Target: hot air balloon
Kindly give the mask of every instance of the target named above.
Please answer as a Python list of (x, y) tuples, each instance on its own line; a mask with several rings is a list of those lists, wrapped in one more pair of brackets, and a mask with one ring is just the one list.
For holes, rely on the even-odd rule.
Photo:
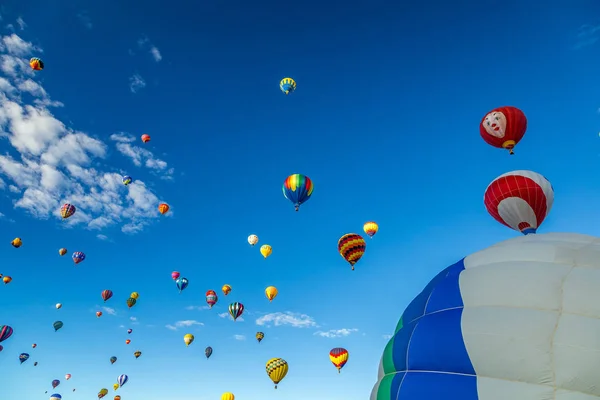
[(33, 366), (34, 364), (34, 367), (38, 365), (38, 362), (34, 362)]
[(206, 293), (206, 301), (209, 306), (209, 308), (211, 308), (217, 303), (218, 299), (218, 297), (215, 291), (211, 290), (208, 290)]
[(53, 326), (55, 330), (55, 332), (62, 328), (64, 324), (63, 323), (62, 321), (55, 321), (53, 324)]
[(1, 344), (0, 347), (0, 353), (3, 349), (3, 347)]
[(333, 364), (337, 369), (340, 374), (341, 370), (347, 362), (349, 357), (349, 354), (347, 350), (343, 348), (335, 348), (330, 351), (329, 355), (330, 359)]
[(130, 341), (132, 340), (128, 339), (124, 342), (128, 345), (132, 342)]
[[(584, 398), (592, 400), (600, 398), (597, 383), (600, 379), (599, 361), (596, 355), (600, 352), (600, 325), (598, 321), (598, 288), (600, 284), (600, 238), (572, 233), (553, 233), (521, 236), (499, 243), (462, 259), (438, 273), (405, 309), (383, 353), (379, 367), (378, 380), (370, 396), (371, 400), (462, 399), (485, 399)], [(405, 288), (390, 281), (385, 287), (403, 296)]]
[(184, 342), (188, 347), (194, 340), (194, 335), (190, 334), (186, 334), (185, 336), (184, 334)]
[(176, 285), (180, 293), (188, 286), (189, 282), (185, 277), (181, 278), (178, 278), (176, 281)]
[(18, 248), (22, 246), (22, 239), (17, 237), (11, 241), (11, 245), (16, 248)]
[(226, 284), (224, 286), (223, 284), (222, 290), (223, 292), (226, 296), (231, 292), (232, 288), (230, 285)]
[(253, 234), (251, 235), (249, 235), (247, 241), (248, 239), (248, 243), (252, 246), (256, 245), (259, 241), (259, 239), (257, 235)]
[(133, 333), (132, 332), (132, 329), (128, 329), (127, 332), (129, 334)]
[(140, 357), (142, 353), (143, 352), (137, 351), (135, 353), (134, 351), (134, 356), (136, 359)]
[(280, 358), (271, 358), (266, 364), (266, 371), (269, 377), (275, 385), (275, 389), (277, 389), (277, 386), (281, 380), (283, 380), (287, 374), (289, 369), (288, 364), (284, 359)]
[(287, 77), (281, 80), (279, 85), (282, 92), (286, 95), (295, 91), (297, 85), (294, 79)]
[(60, 210), (60, 214), (63, 219), (66, 219), (70, 217), (76, 212), (76, 207), (73, 205), (68, 203), (64, 203)]
[(98, 398), (100, 399), (104, 397), (108, 392), (108, 390), (104, 388), (100, 390), (98, 394)]
[(371, 222), (366, 222), (363, 227), (364, 232), (371, 238), (377, 233), (379, 228), (377, 223), (370, 221)]
[(61, 303), (57, 303), (55, 306), (56, 309), (58, 309), (62, 308), (62, 304)]
[(507, 149), (511, 155), (514, 154), (513, 149), (523, 137), (527, 129), (527, 120), (525, 114), (519, 109), (515, 107), (507, 106), (494, 109), (484, 116), (480, 124), (480, 134), (486, 143), (494, 147)]
[(304, 175), (298, 174), (293, 174), (285, 178), (282, 189), (284, 197), (294, 204), (295, 210), (298, 211), (301, 204), (302, 204), (309, 200), (313, 192), (314, 186), (310, 178)]
[(66, 374), (65, 377), (66, 380), (68, 380), (73, 376), (70, 374)]
[(123, 176), (122, 181), (123, 184), (127, 186), (128, 185), (132, 182), (132, 180), (131, 176)]
[(180, 276), (180, 273), (176, 271), (173, 271), (171, 275), (171, 276), (173, 280), (177, 280)]
[(59, 250), (59, 254), (60, 256), (64, 256), (67, 252), (67, 249), (65, 248), (60, 248)]
[(257, 332), (256, 334), (256, 338), (259, 344), (262, 340), (263, 340), (265, 335), (264, 334), (263, 332)]
[(141, 137), (142, 142), (145, 143), (149, 142), (151, 139), (150, 135), (146, 134), (143, 134)]
[(261, 245), (260, 252), (263, 256), (265, 259), (271, 255), (272, 253), (272, 248), (270, 245), (266, 244), (262, 246)]
[(158, 207), (159, 212), (163, 215), (168, 212), (170, 208), (168, 204), (164, 203), (160, 203)]
[(277, 296), (278, 292), (277, 288), (273, 286), (270, 286), (266, 288), (265, 293), (266, 296), (270, 302)]
[(33, 70), (40, 71), (44, 69), (44, 63), (40, 58), (36, 57), (32, 57), (29, 61), (30, 68)]
[(244, 306), (243, 304), (238, 302), (234, 302), (229, 305), (229, 313), (232, 317), (234, 321), (242, 315), (244, 310)]
[(62, 396), (59, 394), (53, 394), (51, 395), (49, 400), (62, 400)]
[(113, 364), (117, 361), (117, 357), (113, 356), (111, 357), (110, 358), (110, 363)]
[(212, 347), (208, 346), (209, 347), (206, 347), (205, 351), (205, 355), (207, 359), (209, 359), (213, 352), (213, 351)]
[(60, 385), (60, 381), (57, 379), (56, 379), (51, 382), (53, 389)]
[(365, 252), (366, 248), (366, 243), (364, 239), (358, 234), (350, 233), (351, 234), (346, 234), (341, 237), (338, 242), (338, 250), (341, 256), (351, 265), (353, 271), (354, 270), (354, 266), (361, 258)]
[(32, 345), (32, 349), (33, 347), (35, 349), (37, 346), (37, 344), (33, 343)]
[(6, 285), (7, 284), (11, 282), (12, 281), (12, 277), (8, 276), (4, 276), (2, 279), (4, 284)]
[(130, 298), (132, 298), (136, 300), (139, 298), (139, 293), (137, 292), (133, 292), (130, 294)]
[(131, 309), (136, 303), (137, 302), (136, 299), (130, 297), (130, 298), (127, 299), (126, 303), (129, 309)]
[(101, 296), (104, 302), (105, 302), (110, 299), (113, 295), (113, 292), (110, 290), (104, 290), (101, 292)]
[(120, 395), (116, 395), (114, 398), (114, 400), (121, 400), (121, 396)]
[(113, 384), (113, 389), (114, 391), (118, 390), (119, 386), (119, 385), (120, 384), (117, 383)]
[(72, 256), (72, 258), (75, 264), (78, 264), (84, 261), (86, 257), (86, 255), (82, 252), (74, 252)]
[(235, 400), (235, 398), (234, 394), (230, 392), (225, 392), (227, 393), (223, 393), (221, 397), (221, 400)]
[(554, 192), (551, 184), (545, 177), (532, 171), (525, 171), (521, 170), (504, 174), (495, 179), (487, 188), (484, 195), (484, 204), (489, 214), (500, 223), (524, 234), (536, 233), (537, 229), (551, 210), (554, 198)]
[(98, 311), (97, 310), (96, 315), (98, 318), (102, 316), (102, 312)]
[(19, 356), (19, 360), (21, 365), (22, 364), (28, 360), (30, 356), (29, 355), (28, 353), (21, 353)]
[(128, 376), (124, 374), (120, 375), (119, 375), (117, 379), (117, 383), (122, 387), (128, 382)]

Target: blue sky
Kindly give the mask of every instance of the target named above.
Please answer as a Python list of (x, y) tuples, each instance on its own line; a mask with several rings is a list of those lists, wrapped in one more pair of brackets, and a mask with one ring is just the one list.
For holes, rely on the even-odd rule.
[[(52, 2), (7, 0), (0, 9), (3, 53), (0, 87), (0, 190), (1, 272), (15, 280), (0, 289), (0, 322), (16, 330), (0, 354), (0, 386), (4, 395), (29, 399), (48, 398), (53, 378), (64, 381), (56, 390), (66, 399), (85, 399), (112, 385), (120, 373), (129, 375), (129, 383), (117, 393), (125, 400), (176, 398), (180, 400), (218, 400), (223, 392), (232, 391), (238, 400), (365, 399), (375, 382), (380, 355), (405, 306), (436, 272), (470, 253), (518, 234), (493, 221), (482, 204), (484, 188), (498, 175), (516, 169), (531, 169), (549, 178), (556, 192), (554, 209), (539, 230), (598, 234), (594, 212), (600, 199), (597, 180), (600, 103), (597, 79), (599, 69), (600, 5), (593, 1), (545, 2), (546, 7), (514, 1), (480, 1), (478, 6), (437, 2), (401, 5), (379, 0), (338, 5), (310, 1), (299, 4), (231, 2), (171, 2), (167, 10), (155, 0), (129, 7), (121, 2)], [(519, 106), (529, 118), (529, 130), (513, 157), (482, 142), (477, 125), (487, 111), (501, 105)], [(364, 221), (376, 220), (381, 228), (353, 273), (337, 252), (337, 239), (346, 232), (361, 232)], [(303, 172), (315, 182), (314, 196), (296, 213), (280, 191), (285, 176)], [(286, 358), (291, 370), (276, 392), (265, 373), (265, 362), (272, 357)], [(331, 347), (347, 347), (351, 358), (339, 376), (327, 356)], [(242, 322), (220, 317), (230, 301), (240, 301), (248, 308)], [(274, 249), (267, 261), (245, 240), (253, 232)], [(41, 56), (47, 68), (38, 74), (19, 69), (19, 60)], [(56, 212), (65, 200), (77, 205), (79, 212), (65, 224)], [(287, 75), (299, 83), (296, 92), (286, 98), (277, 83)], [(191, 281), (180, 296), (169, 274), (176, 269)], [(219, 303), (211, 310), (203, 309), (206, 289), (219, 290)], [(141, 293), (137, 306), (128, 312), (124, 303), (132, 290)], [(127, 189), (111, 183), (126, 173), (137, 181)], [(274, 284), (281, 292), (271, 305), (265, 297), (264, 288)], [(115, 292), (99, 320), (103, 288)], [(88, 258), (76, 268), (69, 257), (73, 251), (84, 251)], [(160, 200), (170, 204), (173, 212), (161, 218), (155, 209)], [(182, 341), (184, 333), (193, 333), (197, 340), (187, 349)], [(19, 353), (30, 352), (31, 360), (19, 367)], [(10, 241), (18, 236), (25, 242), (20, 249), (11, 248)], [(231, 283), (233, 292), (224, 298), (219, 287)], [(64, 329), (54, 334), (53, 321), (64, 320)], [(260, 345), (253, 338), (259, 329), (267, 335)], [(143, 132), (153, 137), (146, 146), (138, 140)], [(204, 358), (205, 346), (215, 349), (210, 361)], [(127, 327), (133, 329), (131, 345), (125, 345)], [(67, 247), (69, 256), (57, 256), (60, 247)], [(136, 361), (133, 351), (144, 352)]]

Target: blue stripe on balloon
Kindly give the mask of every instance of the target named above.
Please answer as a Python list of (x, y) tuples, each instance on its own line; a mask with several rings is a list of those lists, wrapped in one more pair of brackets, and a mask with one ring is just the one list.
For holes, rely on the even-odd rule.
[(408, 372), (403, 379), (401, 388), (397, 397), (390, 397), (396, 400), (455, 400), (478, 400), (476, 376), (421, 372)]

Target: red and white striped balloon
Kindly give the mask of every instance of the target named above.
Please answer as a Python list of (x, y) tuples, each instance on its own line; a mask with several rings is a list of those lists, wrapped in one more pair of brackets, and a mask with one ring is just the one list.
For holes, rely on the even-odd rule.
[(535, 233), (550, 211), (554, 200), (554, 193), (551, 183), (543, 176), (532, 171), (520, 170), (503, 174), (494, 180), (487, 188), (484, 195), (484, 203), (489, 214), (499, 222), (524, 234)]

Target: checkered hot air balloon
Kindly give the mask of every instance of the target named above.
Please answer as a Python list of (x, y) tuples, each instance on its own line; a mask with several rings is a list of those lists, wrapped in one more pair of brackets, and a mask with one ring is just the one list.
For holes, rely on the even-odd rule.
[(366, 250), (366, 243), (364, 239), (360, 235), (353, 233), (343, 235), (338, 242), (338, 250), (341, 256), (351, 265), (351, 269), (354, 270), (354, 265), (361, 259), (364, 254)]

